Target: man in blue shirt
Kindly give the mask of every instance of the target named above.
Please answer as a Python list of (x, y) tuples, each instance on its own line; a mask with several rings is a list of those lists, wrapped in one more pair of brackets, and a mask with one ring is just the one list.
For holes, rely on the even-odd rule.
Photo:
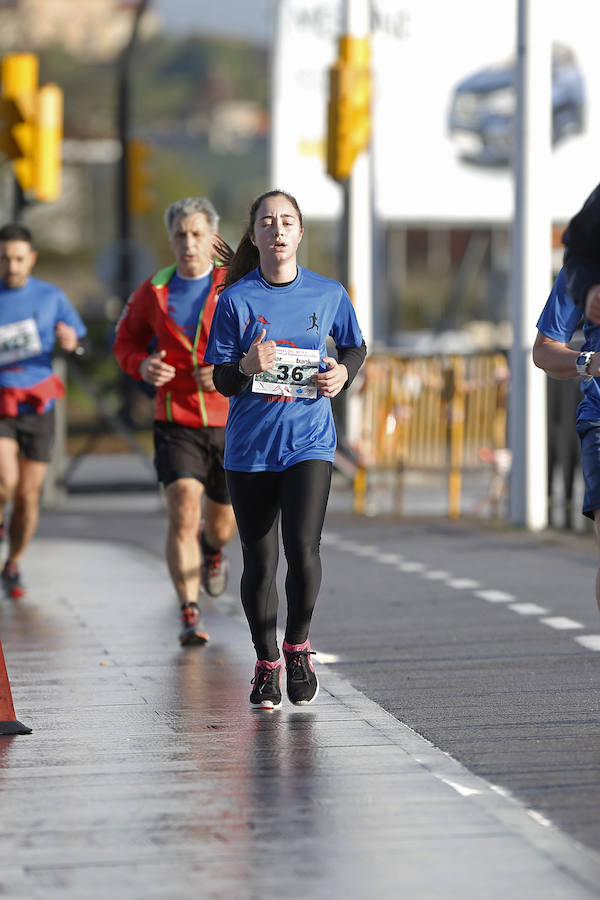
[[(558, 379), (581, 378), (582, 400), (577, 409), (576, 429), (581, 443), (581, 458), (585, 489), (583, 514), (594, 521), (596, 537), (600, 548), (600, 380), (600, 327), (588, 318), (582, 318), (582, 308), (574, 303), (567, 290), (564, 267), (558, 274), (549, 297), (537, 324), (538, 332), (533, 349), (533, 362), (551, 377)], [(581, 323), (583, 327), (584, 343), (580, 350), (571, 349), (568, 344)], [(600, 610), (600, 569), (596, 581), (596, 600)]]
[(81, 348), (80, 341), (86, 334), (85, 325), (63, 292), (55, 285), (30, 277), (37, 258), (30, 230), (17, 224), (0, 227), (0, 539), (5, 536), (4, 509), (10, 503), (12, 510), (8, 532), (9, 544), (8, 555), (1, 577), (5, 593), (15, 599), (25, 594), (19, 571), (19, 562), (37, 527), (41, 491), (54, 440), (54, 403), (64, 395), (64, 386), (53, 371), (52, 354), (56, 342), (65, 352), (74, 352)]

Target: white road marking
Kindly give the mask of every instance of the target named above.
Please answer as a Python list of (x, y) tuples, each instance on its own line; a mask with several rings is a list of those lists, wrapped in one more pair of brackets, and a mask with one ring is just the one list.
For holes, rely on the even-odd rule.
[(426, 578), (432, 580), (446, 580), (452, 577), (451, 573), (447, 571), (443, 570), (430, 570), (424, 572), (423, 575)]
[(399, 554), (387, 553), (379, 553), (375, 558), (377, 562), (384, 564), (397, 564), (403, 561), (403, 556)]
[(594, 651), (600, 651), (600, 634), (591, 634), (589, 635), (583, 635), (575, 637), (574, 640), (580, 644), (587, 649)]
[(335, 654), (321, 652), (316, 650), (315, 657), (316, 662), (323, 664), (328, 664), (335, 663), (339, 660), (339, 656)]
[(530, 817), (540, 825), (546, 827), (550, 827), (552, 823), (544, 816), (540, 813), (532, 809), (528, 809), (527, 812)]
[(406, 572), (421, 572), (425, 570), (426, 566), (422, 563), (416, 562), (407, 561), (403, 562), (398, 562), (398, 570)]
[(542, 623), (558, 630), (563, 630), (583, 628), (583, 625), (567, 617), (557, 616), (553, 617), (543, 618), (540, 620)]
[(476, 596), (489, 602), (494, 603), (506, 603), (514, 601), (517, 599), (515, 596), (499, 590), (488, 589), (490, 590), (486, 590), (476, 591)]
[(451, 588), (458, 590), (466, 590), (468, 589), (473, 590), (479, 587), (479, 582), (471, 579), (465, 578), (452, 578), (446, 582)]
[(509, 606), (510, 609), (522, 615), (544, 615), (548, 613), (548, 610), (535, 604), (523, 602), (524, 603), (514, 603)]
[(479, 789), (470, 788), (457, 782), (452, 781), (445, 777), (437, 775), (438, 779), (453, 789), (462, 796), (467, 797), (473, 795), (477, 795), (481, 793)]

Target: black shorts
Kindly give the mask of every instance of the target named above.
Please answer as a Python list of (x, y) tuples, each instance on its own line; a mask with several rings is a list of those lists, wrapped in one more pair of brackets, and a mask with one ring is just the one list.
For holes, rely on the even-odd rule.
[(55, 434), (55, 412), (54, 407), (44, 413), (28, 413), (13, 417), (0, 417), (0, 438), (10, 438), (18, 442), (20, 454), (27, 459), (46, 463), (50, 461)]
[(154, 421), (154, 446), (155, 450), (154, 463), (159, 480), (165, 487), (179, 478), (190, 477), (197, 479), (204, 485), (206, 496), (213, 501), (224, 504), (231, 504), (223, 467), (225, 427), (190, 427), (163, 421)]

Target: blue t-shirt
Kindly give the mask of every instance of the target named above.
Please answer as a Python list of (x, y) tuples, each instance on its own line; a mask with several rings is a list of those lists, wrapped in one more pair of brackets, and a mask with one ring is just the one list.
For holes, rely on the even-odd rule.
[[(265, 340), (273, 340), (280, 345), (318, 350), (319, 359), (329, 355), (326, 348), (327, 335), (331, 335), (337, 347), (361, 347), (363, 339), (350, 298), (341, 284), (299, 266), (297, 276), (290, 285), (274, 286), (265, 281), (257, 268), (224, 291), (219, 298), (204, 359), (214, 364), (238, 362), (264, 327), (266, 331)], [(284, 398), (252, 392), (251, 386), (231, 398), (226, 430), (224, 468), (241, 471), (280, 471), (303, 460), (318, 459), (333, 461), (336, 444), (336, 436), (330, 400), (318, 394), (316, 398)], [(327, 365), (320, 363), (323, 372)]]
[[(56, 340), (56, 324), (61, 321), (74, 328), (79, 339), (86, 335), (86, 327), (62, 290), (53, 284), (30, 277), (22, 288), (5, 288), (0, 282), (0, 389), (9, 391), (14, 388), (31, 387), (53, 375), (52, 353)], [(19, 412), (30, 412), (28, 405), (20, 404)], [(46, 408), (53, 404), (50, 400)]]
[[(600, 327), (582, 318), (581, 309), (574, 304), (567, 292), (564, 269), (561, 269), (555, 281), (549, 297), (537, 323), (538, 330), (547, 337), (560, 342), (568, 343), (582, 322), (584, 338), (583, 351), (590, 350), (600, 352)], [(587, 381), (582, 379), (580, 388), (584, 397), (577, 410), (577, 421), (600, 420), (600, 384), (598, 378)]]
[(212, 268), (207, 274), (198, 278), (192, 279), (182, 278), (176, 271), (169, 282), (169, 294), (168, 313), (193, 345), (195, 340), (204, 305), (212, 284)]

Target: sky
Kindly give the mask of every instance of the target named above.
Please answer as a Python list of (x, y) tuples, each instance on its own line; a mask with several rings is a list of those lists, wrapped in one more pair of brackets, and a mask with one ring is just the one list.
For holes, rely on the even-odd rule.
[(162, 15), (167, 30), (179, 34), (195, 32), (207, 34), (216, 34), (234, 37), (246, 37), (260, 43), (268, 43), (272, 33), (272, 21), (277, 0), (213, 0), (203, 3), (198, 0), (150, 0), (150, 5)]

